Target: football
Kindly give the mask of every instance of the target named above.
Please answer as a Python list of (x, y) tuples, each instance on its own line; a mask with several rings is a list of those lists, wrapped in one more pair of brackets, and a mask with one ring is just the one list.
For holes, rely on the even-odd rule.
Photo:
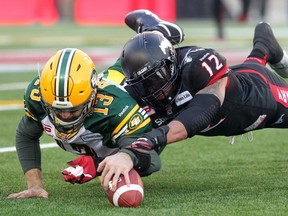
[(130, 182), (130, 186), (127, 186), (123, 175), (120, 175), (115, 191), (108, 190), (106, 191), (105, 192), (108, 199), (111, 204), (118, 207), (138, 207), (141, 203), (143, 199), (144, 195), (144, 188), (143, 183), (140, 176), (136, 170), (132, 169), (129, 173)]

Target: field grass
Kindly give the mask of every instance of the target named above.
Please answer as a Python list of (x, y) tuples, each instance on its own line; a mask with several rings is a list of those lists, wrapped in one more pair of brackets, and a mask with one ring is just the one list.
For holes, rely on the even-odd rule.
[[(15, 152), (0, 153), (0, 215), (60, 215), (105, 215), (129, 215), (148, 216), (181, 215), (226, 216), (237, 215), (242, 216), (287, 215), (288, 207), (288, 159), (287, 130), (266, 129), (253, 132), (253, 141), (249, 141), (247, 135), (235, 137), (235, 145), (229, 145), (229, 137), (196, 137), (168, 146), (161, 156), (162, 162), (162, 168), (159, 172), (144, 178), (145, 192), (143, 203), (137, 209), (113, 208), (106, 198), (102, 189), (97, 179), (82, 185), (72, 185), (63, 181), (61, 170), (66, 167), (66, 162), (76, 157), (58, 148), (42, 149), (42, 158), (44, 182), (50, 195), (48, 200), (40, 198), (11, 200), (6, 198), (8, 194), (26, 189), (26, 183)], [(0, 50), (44, 49), (70, 47), (106, 47), (119, 49), (132, 32), (124, 27), (80, 27), (72, 24), (62, 25), (51, 27), (34, 26), (24, 27), (0, 27)], [(229, 37), (226, 41), (216, 42), (214, 36), (214, 30), (212, 23), (203, 23), (183, 21), (181, 24), (185, 30), (187, 40), (184, 44), (192, 43), (216, 48), (226, 52), (248, 52), (250, 48), (253, 34), (253, 25), (243, 26), (228, 23), (227, 32)], [(21, 109), (0, 111), (0, 116), (2, 128), (0, 132), (0, 148), (14, 146), (15, 129), (24, 111)], [(20, 67), (17, 72), (9, 73), (4, 71), (0, 73), (0, 85), (27, 82), (37, 74), (33, 72), (23, 72)], [(0, 106), (10, 101), (22, 101), (24, 89), (14, 90), (0, 90)], [(276, 33), (280, 35), (281, 44), (288, 48), (287, 27), (277, 26)], [(52, 142), (49, 137), (43, 136), (42, 143)], [(245, 36), (238, 33), (244, 30), (249, 31)], [(100, 69), (106, 67), (99, 64)]]

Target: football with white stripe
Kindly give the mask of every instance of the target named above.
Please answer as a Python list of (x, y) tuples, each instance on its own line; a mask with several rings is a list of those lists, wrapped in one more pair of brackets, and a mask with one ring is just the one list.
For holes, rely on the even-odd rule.
[(143, 199), (144, 195), (144, 188), (143, 183), (140, 176), (136, 170), (132, 169), (129, 173), (130, 182), (130, 186), (129, 187), (126, 183), (123, 175), (120, 175), (115, 191), (108, 190), (105, 192), (108, 199), (111, 204), (118, 207), (138, 207), (141, 203)]

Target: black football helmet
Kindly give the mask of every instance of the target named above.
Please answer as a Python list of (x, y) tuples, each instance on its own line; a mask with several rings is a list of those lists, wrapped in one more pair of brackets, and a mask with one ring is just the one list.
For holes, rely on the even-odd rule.
[(142, 100), (155, 109), (162, 109), (173, 102), (179, 90), (178, 81), (177, 83), (178, 73), (175, 50), (171, 43), (159, 32), (144, 32), (136, 35), (125, 44), (121, 56), (121, 63), (126, 79), (127, 85), (131, 87)]

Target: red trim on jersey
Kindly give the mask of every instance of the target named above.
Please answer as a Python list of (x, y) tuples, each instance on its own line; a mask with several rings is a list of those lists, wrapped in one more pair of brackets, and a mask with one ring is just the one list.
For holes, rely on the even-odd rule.
[(256, 71), (252, 70), (237, 70), (237, 72), (242, 73), (252, 73), (256, 74), (264, 81), (268, 84), (273, 95), (275, 100), (279, 103), (283, 105), (286, 108), (288, 108), (288, 88), (286, 87), (278, 86), (271, 83), (267, 80), (267, 78), (260, 73)]
[(237, 72), (242, 73), (252, 73), (256, 74), (262, 78), (262, 80), (264, 80), (268, 85), (269, 83), (266, 77), (262, 74), (254, 70), (250, 69), (246, 69), (244, 70), (236, 70)]
[(288, 108), (288, 88), (283, 87), (274, 85), (270, 83), (269, 84), (270, 88), (274, 97), (277, 102), (281, 104), (286, 108)]
[(216, 81), (223, 77), (223, 76), (228, 70), (229, 69), (227, 65), (225, 65), (224, 68), (221, 69), (219, 73), (218, 73), (210, 80), (206, 86), (208, 86), (215, 83)]
[(253, 57), (250, 57), (246, 58), (247, 59), (243, 62), (247, 62), (252, 61), (260, 64), (264, 66), (266, 66), (267, 61), (265, 57), (264, 59)]

